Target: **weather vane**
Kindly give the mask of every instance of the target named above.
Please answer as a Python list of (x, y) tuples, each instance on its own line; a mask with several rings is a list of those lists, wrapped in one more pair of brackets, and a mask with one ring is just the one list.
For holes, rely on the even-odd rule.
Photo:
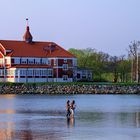
[(29, 23), (28, 22), (28, 18), (26, 18), (27, 23), (27, 27)]

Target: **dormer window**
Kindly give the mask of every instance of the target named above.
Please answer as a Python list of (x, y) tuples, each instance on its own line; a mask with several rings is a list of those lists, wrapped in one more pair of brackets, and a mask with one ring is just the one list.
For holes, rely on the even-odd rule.
[(11, 53), (13, 51), (11, 50), (6, 50), (6, 53), (7, 55)]
[(12, 50), (6, 50), (6, 53), (8, 53), (12, 52)]

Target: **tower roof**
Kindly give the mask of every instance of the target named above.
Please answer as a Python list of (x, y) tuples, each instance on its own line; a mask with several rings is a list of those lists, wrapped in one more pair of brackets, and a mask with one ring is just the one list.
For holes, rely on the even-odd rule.
[(28, 19), (26, 19), (27, 22), (26, 31), (23, 37), (23, 40), (27, 42), (25, 43), (32, 43), (32, 40), (33, 38), (30, 32), (30, 29), (28, 25)]

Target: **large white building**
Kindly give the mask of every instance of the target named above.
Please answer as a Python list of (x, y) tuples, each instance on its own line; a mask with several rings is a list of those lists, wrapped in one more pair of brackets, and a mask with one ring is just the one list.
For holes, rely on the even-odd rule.
[(0, 40), (0, 82), (23, 82), (21, 83), (28, 82), (71, 82), (76, 79), (77, 58), (72, 54), (67, 51), (55, 43), (51, 42), (40, 42), (34, 41), (32, 40), (32, 36), (29, 30), (29, 26), (27, 24), (26, 31), (23, 37), (23, 41), (5, 40)]

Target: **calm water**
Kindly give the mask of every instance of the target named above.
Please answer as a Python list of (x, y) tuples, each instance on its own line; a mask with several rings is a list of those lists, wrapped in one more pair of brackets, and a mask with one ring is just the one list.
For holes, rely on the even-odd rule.
[[(0, 95), (0, 140), (47, 140), (45, 139), (52, 140), (140, 140), (140, 96), (134, 95), (87, 95), (65, 96), (52, 96), (36, 95), (23, 96), (5, 95)], [(65, 116), (65, 104), (68, 99), (75, 100), (77, 105), (75, 119), (68, 121)]]

